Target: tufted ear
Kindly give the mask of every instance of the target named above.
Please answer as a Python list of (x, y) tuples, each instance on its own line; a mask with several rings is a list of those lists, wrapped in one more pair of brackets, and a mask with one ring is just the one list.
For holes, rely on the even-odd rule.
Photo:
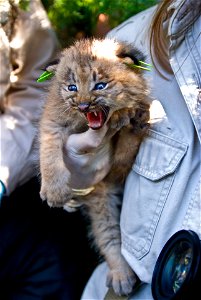
[[(139, 72), (141, 68), (142, 69), (148, 70), (148, 67), (145, 67), (146, 64), (146, 66), (150, 66), (150, 65), (144, 62), (145, 56), (136, 48), (131, 44), (123, 43), (120, 42), (119, 44), (120, 46), (117, 51), (116, 54), (117, 57), (124, 63), (130, 67), (135, 68), (136, 71)], [(145, 66), (142, 66), (143, 65)]]
[(56, 59), (55, 60), (51, 62), (47, 65), (46, 66), (44, 70), (45, 71), (51, 72), (55, 73), (58, 63), (59, 65), (60, 59), (58, 59), (60, 58)]

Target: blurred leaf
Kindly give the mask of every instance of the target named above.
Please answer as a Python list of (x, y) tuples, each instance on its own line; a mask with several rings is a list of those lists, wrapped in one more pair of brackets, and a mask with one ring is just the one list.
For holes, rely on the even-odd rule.
[(112, 29), (130, 17), (136, 14), (141, 11), (146, 9), (154, 5), (159, 1), (155, 0), (72, 0), (42, 0), (45, 7), (48, 13), (48, 15), (59, 38), (63, 46), (65, 46), (71, 43), (73, 39), (80, 37), (89, 37), (94, 35), (95, 33), (98, 17), (101, 13), (109, 16), (109, 22), (108, 26)]
[(19, 3), (20, 10), (21, 9), (25, 11), (28, 11), (29, 10), (30, 0), (20, 0)]

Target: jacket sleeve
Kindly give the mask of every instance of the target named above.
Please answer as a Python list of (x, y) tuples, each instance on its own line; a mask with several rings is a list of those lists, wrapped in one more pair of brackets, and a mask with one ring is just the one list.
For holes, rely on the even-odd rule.
[[(40, 75), (44, 67), (47, 63), (55, 58), (58, 47), (57, 40), (51, 27), (45, 12), (39, 0), (31, 0), (29, 10), (27, 11), (20, 11), (14, 25), (12, 38), (9, 43), (10, 53), (10, 73), (9, 86), (7, 86), (6, 94), (0, 100), (3, 104), (3, 112), (0, 116), (0, 139), (1, 143), (0, 156), (0, 179), (4, 183), (8, 195), (14, 190), (16, 186), (22, 184), (37, 173), (33, 166), (37, 159), (37, 155), (34, 144), (37, 134), (37, 122), (39, 118), (41, 108), (43, 104), (48, 83), (37, 83), (36, 80)], [(6, 84), (4, 81), (4, 89)]]

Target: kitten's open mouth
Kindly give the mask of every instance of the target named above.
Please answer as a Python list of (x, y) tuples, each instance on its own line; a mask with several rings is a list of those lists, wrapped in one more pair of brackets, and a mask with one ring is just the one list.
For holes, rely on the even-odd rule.
[(105, 107), (104, 106), (104, 110), (100, 109), (101, 110), (96, 110), (90, 111), (85, 114), (88, 122), (88, 126), (94, 130), (99, 129), (103, 126), (107, 119), (109, 111), (109, 108)]

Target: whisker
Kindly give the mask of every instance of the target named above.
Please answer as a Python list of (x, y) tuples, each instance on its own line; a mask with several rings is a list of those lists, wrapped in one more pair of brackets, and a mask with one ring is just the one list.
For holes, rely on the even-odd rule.
[(100, 106), (106, 118), (107, 118), (108, 114), (108, 111), (106, 107), (102, 105)]

